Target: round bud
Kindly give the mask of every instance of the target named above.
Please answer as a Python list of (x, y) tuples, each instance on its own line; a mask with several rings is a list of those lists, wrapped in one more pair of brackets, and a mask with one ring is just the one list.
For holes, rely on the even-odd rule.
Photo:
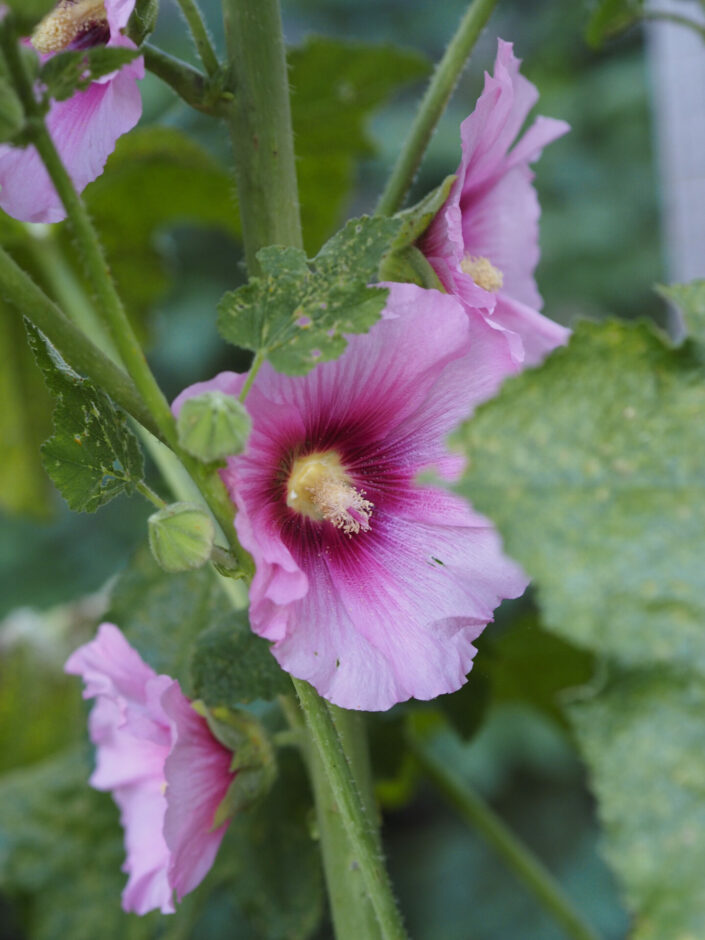
[(243, 404), (233, 397), (218, 391), (211, 391), (187, 400), (182, 406), (177, 421), (177, 427), (180, 445), (190, 454), (205, 462), (220, 460), (243, 452), (251, 429), (251, 419)]
[(200, 567), (209, 560), (214, 543), (215, 533), (213, 521), (206, 510), (195, 504), (179, 502), (172, 504), (150, 516), (148, 520), (149, 541), (152, 554), (163, 569), (172, 573), (190, 570)]

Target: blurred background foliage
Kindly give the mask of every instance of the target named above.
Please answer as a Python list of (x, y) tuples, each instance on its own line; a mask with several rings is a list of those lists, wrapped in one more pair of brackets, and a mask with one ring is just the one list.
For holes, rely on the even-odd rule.
[[(46, 434), (46, 397), (33, 365), (20, 363), (22, 343), (0, 308), (0, 333), (15, 370), (0, 370), (3, 438), (9, 447), (0, 475), (0, 618), (0, 772), (0, 880), (13, 903), (0, 899), (0, 940), (77, 938), (330, 937), (329, 927), (317, 927), (322, 906), (320, 874), (309, 847), (306, 788), (302, 779), (268, 800), (266, 811), (233, 825), (216, 870), (174, 918), (134, 918), (119, 913), (121, 842), (112, 802), (82, 786), (90, 765), (77, 682), (63, 678), (59, 668), (69, 650), (88, 635), (106, 602), (101, 590), (145, 539), (146, 505), (121, 498), (96, 516), (70, 515), (37, 472), (30, 455)], [(569, 120), (573, 133), (549, 148), (536, 168), (542, 211), (539, 280), (549, 316), (568, 324), (580, 315), (661, 318), (663, 306), (651, 286), (663, 277), (643, 35), (636, 30), (597, 52), (585, 43), (586, 13), (579, 4), (502, 0), (481, 40), (427, 154), (413, 193), (419, 197), (455, 169), (459, 158), (458, 124), (473, 107), (485, 68), (492, 68), (497, 36), (510, 39), (541, 94), (539, 112)], [(244, 279), (224, 126), (184, 107), (156, 78), (148, 75), (142, 86), (145, 111), (140, 130), (122, 140), (105, 174), (85, 194), (102, 233), (121, 288), (149, 343), (151, 360), (168, 395), (223, 368), (245, 368), (246, 360), (221, 344), (215, 329), (215, 303)], [(628, 919), (599, 848), (594, 806), (560, 705), (595, 674), (593, 656), (543, 632), (530, 600), (506, 606), (481, 641), (471, 681), (462, 691), (425, 708), (440, 727), (435, 743), (541, 857), (606, 940), (626, 937)], [(410, 121), (429, 63), (439, 57), (466, 4), (458, 0), (430, 4), (420, 0), (285, 0), (286, 34), (292, 46), (291, 77), (307, 245), (311, 252), (350, 214), (371, 210)], [(418, 776), (402, 744), (409, 706), (402, 706), (372, 722), (372, 743), (392, 875), (416, 940), (557, 940), (562, 934), (487, 847)], [(82, 274), (70, 264), (65, 232), (28, 231), (3, 218), (0, 238), (58, 299), (82, 296)], [(194, 57), (175, 5), (163, 0), (154, 43), (188, 60)], [(315, 43), (315, 33), (362, 44), (348, 54)], [(202, 4), (221, 50), (218, 0)], [(405, 46), (405, 53), (368, 48), (385, 42)], [(273, 833), (284, 831), (281, 853), (272, 849)], [(29, 412), (18, 422), (14, 402)]]

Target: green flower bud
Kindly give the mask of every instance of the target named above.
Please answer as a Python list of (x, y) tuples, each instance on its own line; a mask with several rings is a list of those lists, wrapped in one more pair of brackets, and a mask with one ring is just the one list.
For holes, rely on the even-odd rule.
[(201, 701), (196, 701), (191, 704), (197, 712), (205, 718), (214, 737), (233, 754), (230, 770), (237, 774), (216, 811), (213, 822), (214, 829), (238, 812), (249, 807), (268, 793), (276, 777), (276, 759), (270, 739), (260, 722), (252, 715), (244, 711), (233, 711), (223, 706), (209, 708)]
[(155, 27), (157, 19), (159, 6), (158, 0), (137, 0), (136, 4), (129, 22), (128, 23), (127, 31), (128, 35), (137, 46), (141, 45), (153, 31)]
[(164, 570), (174, 573), (198, 568), (209, 560), (213, 546), (215, 534), (214, 524), (208, 512), (198, 505), (180, 502), (172, 504), (150, 516), (148, 520), (149, 542), (152, 553), (159, 564)]
[(251, 419), (243, 404), (233, 397), (218, 391), (211, 391), (187, 400), (182, 407), (177, 420), (177, 429), (181, 446), (190, 454), (205, 462), (220, 460), (240, 453), (244, 450), (251, 427)]

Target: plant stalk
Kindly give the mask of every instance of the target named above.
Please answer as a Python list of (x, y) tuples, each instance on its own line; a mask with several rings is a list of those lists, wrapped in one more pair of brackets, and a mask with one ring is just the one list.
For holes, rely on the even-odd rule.
[(217, 56), (210, 39), (202, 13), (195, 0), (177, 0), (185, 19), (197, 50), (207, 74), (211, 76), (215, 75), (220, 68)]
[(392, 215), (402, 207), (406, 195), (414, 179), (434, 130), (447, 105), (474, 46), (490, 16), (497, 0), (472, 0), (456, 32), (437, 66), (417, 112), (413, 125), (401, 151), (376, 209), (377, 215)]
[(600, 940), (599, 936), (574, 907), (552, 875), (541, 862), (515, 835), (495, 812), (470, 786), (466, 781), (460, 778), (449, 761), (441, 759), (417, 733), (408, 730), (407, 739), (410, 749), (426, 775), (465, 821), (482, 836), (545, 909), (573, 940)]
[(145, 67), (172, 88), (174, 92), (193, 108), (207, 114), (222, 117), (225, 113), (225, 102), (222, 91), (218, 96), (214, 94), (209, 84), (209, 80), (203, 73), (177, 58), (149, 44), (142, 46)]
[(294, 684), (312, 741), (315, 747), (352, 850), (371, 904), (374, 910), (383, 940), (406, 940), (407, 936), (380, 849), (378, 836), (365, 811), (364, 803), (326, 703), (307, 682), (293, 678)]

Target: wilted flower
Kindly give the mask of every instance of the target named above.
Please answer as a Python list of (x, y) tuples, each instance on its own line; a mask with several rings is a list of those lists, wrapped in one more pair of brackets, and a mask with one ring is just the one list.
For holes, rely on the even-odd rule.
[(476, 308), (483, 309), (492, 323), (506, 331), (516, 360), (535, 365), (552, 349), (566, 342), (570, 331), (538, 313), (542, 305), (533, 274), (539, 258), (538, 225), (540, 210), (529, 165), (539, 157), (544, 146), (570, 130), (566, 122), (539, 116), (515, 144), (515, 140), (538, 96), (535, 86), (519, 73), (520, 61), (513, 55), (512, 44), (500, 40), (493, 77), (486, 73), (484, 89), (472, 114), (461, 123), (462, 159), (449, 197), (422, 239), (420, 247), (434, 267), (445, 288)]
[[(480, 314), (465, 310), (456, 298), (406, 284), (393, 284), (382, 320), (366, 335), (350, 337), (344, 355), (302, 377), (281, 376), (265, 363), (245, 400), (254, 424), (245, 454), (230, 459), (222, 474), (237, 508), (236, 527), (241, 542), (254, 556), (256, 571), (250, 592), (252, 629), (273, 643), (272, 651), (285, 670), (312, 683), (321, 694), (342, 707), (380, 711), (410, 697), (426, 700), (461, 687), (475, 655), (473, 641), (491, 619), (500, 600), (522, 594), (527, 582), (519, 567), (502, 555), (499, 539), (491, 524), (460, 498), (437, 487), (416, 483), (418, 472), (433, 469), (450, 478), (463, 462), (446, 450), (445, 437), (482, 400), (492, 395), (503, 378), (515, 368), (503, 333), (491, 328)], [(177, 411), (188, 397), (213, 389), (237, 396), (246, 376), (224, 373), (184, 391), (173, 405)]]
[[(93, 82), (83, 91), (76, 91), (68, 100), (52, 101), (46, 120), (49, 132), (75, 187), (79, 192), (100, 175), (119, 137), (135, 126), (141, 116), (142, 106), (137, 81), (144, 76), (143, 60), (139, 57), (116, 71)], [(84, 49), (99, 45), (135, 48), (133, 43), (120, 32), (126, 27), (136, 0), (60, 0), (53, 11), (41, 21), (30, 41), (44, 58), (65, 50)], [(22, 221), (52, 223), (65, 218), (64, 208), (35, 148), (16, 148), (2, 144), (0, 148), (0, 207), (10, 215)]]
[(158, 907), (164, 914), (174, 912), (173, 893), (180, 900), (200, 883), (212, 865), (229, 822), (213, 828), (214, 818), (235, 776), (229, 771), (233, 755), (214, 738), (205, 719), (196, 713), (181, 691), (177, 681), (165, 675), (157, 675), (127, 642), (118, 627), (106, 623), (101, 626), (95, 639), (76, 650), (66, 663), (65, 671), (83, 677), (85, 698), (96, 698), (89, 720), (90, 737), (97, 748), (97, 764), (89, 782), (97, 789), (111, 792), (120, 809), (125, 834), (127, 883), (122, 898), (124, 910), (143, 914)]

